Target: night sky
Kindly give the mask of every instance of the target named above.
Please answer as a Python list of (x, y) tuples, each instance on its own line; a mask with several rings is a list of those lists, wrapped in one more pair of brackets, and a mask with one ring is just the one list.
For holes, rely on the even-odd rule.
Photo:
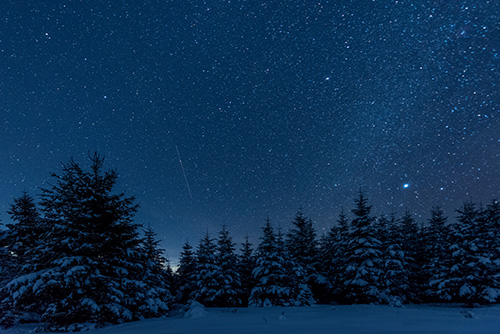
[(500, 195), (500, 1), (363, 1), (221, 1), (6, 1), (0, 3), (0, 220), (10, 222), (6, 209), (24, 189), (35, 196), (50, 182), (50, 172), (61, 172), (60, 163), (73, 158), (87, 167), (89, 151), (106, 155), (106, 167), (119, 170), (118, 190), (124, 190), (141, 204), (135, 221), (153, 225), (174, 264), (181, 246), (187, 239), (195, 245), (207, 229), (214, 237), (224, 223), (238, 243), (247, 233), (256, 245), (265, 217), (286, 228), (300, 207), (314, 220), (320, 233), (331, 227), (343, 206), (348, 212), (359, 189), (366, 192), (375, 214), (395, 212), (399, 215), (407, 209), (415, 213), (418, 221), (425, 221), (433, 205), (441, 205), (451, 218), (464, 200), (487, 202)]

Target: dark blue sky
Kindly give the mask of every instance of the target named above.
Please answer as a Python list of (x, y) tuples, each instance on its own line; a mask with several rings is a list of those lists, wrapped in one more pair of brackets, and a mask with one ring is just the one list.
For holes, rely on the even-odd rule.
[[(9, 203), (25, 189), (35, 196), (50, 179), (49, 174), (72, 156), (84, 165), (88, 151), (106, 154), (108, 167), (119, 169), (119, 187), (142, 203), (136, 221), (153, 225), (173, 261), (186, 238), (195, 244), (207, 228), (214, 236), (225, 222), (238, 243), (247, 232), (255, 244), (266, 215), (286, 228), (300, 206), (315, 221), (319, 230), (330, 228), (342, 207), (349, 211), (357, 191), (362, 187), (374, 206), (374, 213), (411, 210), (424, 222), (432, 205), (442, 205), (451, 217), (464, 199), (487, 202), (500, 195), (500, 1), (188, 1), (161, 1), (4, 1), (0, 6), (0, 219), (7, 223)], [(177, 156), (177, 145), (192, 193), (190, 197)]]

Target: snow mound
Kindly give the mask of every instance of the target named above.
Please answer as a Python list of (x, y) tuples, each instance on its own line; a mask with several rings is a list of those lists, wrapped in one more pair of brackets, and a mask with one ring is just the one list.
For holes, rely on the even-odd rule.
[(476, 315), (472, 312), (466, 309), (465, 309), (461, 311), (462, 315), (466, 318), (476, 318)]
[(262, 306), (266, 308), (272, 307), (273, 306), (271, 302), (267, 297), (264, 301)]
[(191, 301), (189, 305), (187, 310), (184, 315), (184, 318), (189, 319), (194, 319), (202, 317), (206, 315), (205, 306), (200, 303), (196, 301)]

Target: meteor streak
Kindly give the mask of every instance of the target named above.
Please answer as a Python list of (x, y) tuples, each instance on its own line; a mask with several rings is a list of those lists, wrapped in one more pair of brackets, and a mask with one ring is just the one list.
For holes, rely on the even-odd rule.
[(191, 191), (186, 174), (183, 165), (179, 151), (177, 146), (176, 145), (176, 149), (179, 161), (184, 177), (187, 189), (189, 193), (190, 198), (193, 199)]

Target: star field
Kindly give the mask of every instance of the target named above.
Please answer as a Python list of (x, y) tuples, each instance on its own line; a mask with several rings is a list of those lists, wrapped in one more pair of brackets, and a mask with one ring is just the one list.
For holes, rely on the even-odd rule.
[[(316, 222), (319, 232), (332, 226), (342, 207), (349, 211), (357, 191), (363, 188), (374, 207), (374, 214), (411, 210), (424, 222), (432, 206), (440, 204), (451, 218), (464, 199), (487, 202), (500, 196), (500, 3), (493, 1), (222, 1), (170, 1), (7, 2), (0, 5), (0, 209), (2, 222), (8, 222), (7, 207), (24, 189), (35, 196), (71, 155), (85, 166), (89, 150), (107, 155), (106, 166), (119, 170), (119, 189), (136, 196), (141, 205), (136, 221), (153, 226), (173, 260), (187, 238), (194, 244), (207, 229), (214, 235), (224, 223), (238, 242), (247, 233), (256, 244), (264, 218), (269, 217), (286, 227), (300, 206)], [(188, 191), (175, 147), (179, 151), (192, 196)]]

